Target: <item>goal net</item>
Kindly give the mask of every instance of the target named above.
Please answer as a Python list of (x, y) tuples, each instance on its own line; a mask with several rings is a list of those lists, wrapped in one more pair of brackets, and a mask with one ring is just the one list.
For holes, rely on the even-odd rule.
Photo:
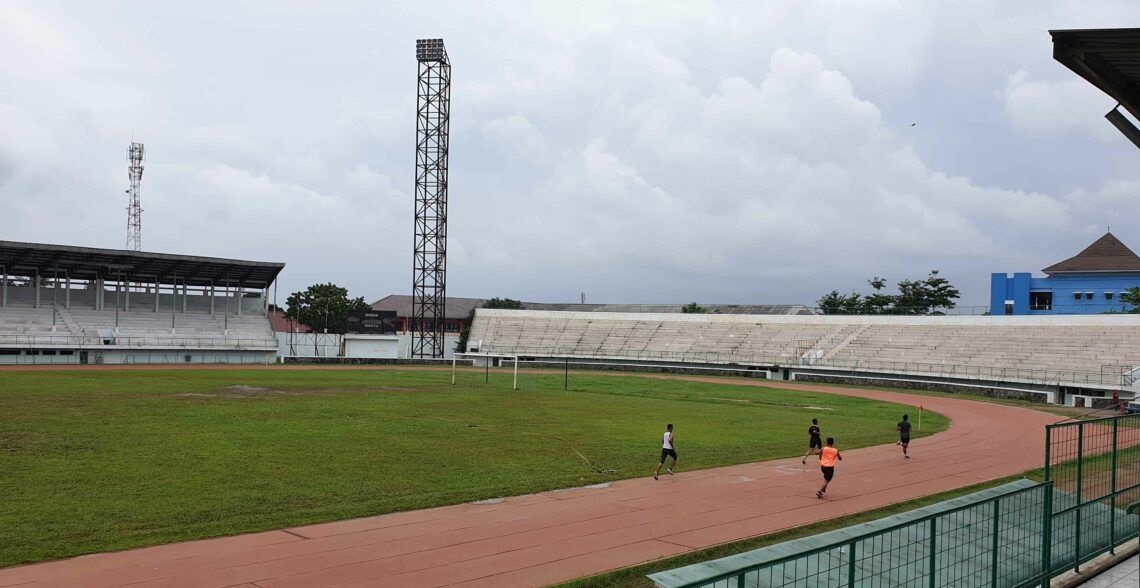
[(518, 363), (519, 359), (518, 355), (474, 352), (455, 353), (452, 362), (452, 385), (456, 384), (456, 371), (458, 362), (470, 361), (472, 366), (477, 368), (481, 367), (485, 369), (485, 374), (489, 374), (490, 368), (510, 367), (513, 373), (512, 382), (512, 390), (518, 390)]

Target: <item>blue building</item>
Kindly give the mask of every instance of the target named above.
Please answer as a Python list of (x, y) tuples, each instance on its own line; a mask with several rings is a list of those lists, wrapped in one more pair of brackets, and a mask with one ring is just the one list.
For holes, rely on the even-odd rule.
[(1124, 310), (1130, 307), (1120, 301), (1121, 292), (1131, 287), (1140, 287), (1140, 258), (1111, 233), (1107, 233), (1077, 255), (1042, 270), (1048, 277), (1035, 278), (1028, 272), (1010, 275), (1003, 273), (992, 273), (990, 313), (995, 315), (1095, 314)]

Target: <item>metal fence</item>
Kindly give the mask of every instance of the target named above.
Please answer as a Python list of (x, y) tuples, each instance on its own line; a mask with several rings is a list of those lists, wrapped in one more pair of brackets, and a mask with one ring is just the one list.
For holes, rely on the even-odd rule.
[(962, 378), (996, 382), (1006, 382), (1039, 385), (1090, 385), (1112, 387), (1132, 384), (1136, 374), (1130, 366), (1105, 365), (1098, 371), (1086, 371), (1036, 368), (1014, 368), (927, 362), (874, 360), (812, 359), (794, 354), (770, 354), (762, 355), (727, 352), (663, 352), (641, 351), (635, 353), (609, 354), (602, 352), (585, 355), (579, 350), (552, 347), (508, 346), (487, 345), (482, 348), (483, 352), (541, 358), (613, 360), (628, 361), (721, 364), (726, 365), (800, 367), (825, 368), (881, 373), (905, 374), (948, 379)]
[(1019, 490), (805, 551), (684, 584), (673, 584), (672, 588), (816, 587), (895, 586), (918, 587), (1016, 587), (1037, 585), (1049, 574), (1050, 568), (1048, 525), (1052, 485), (1044, 483)]
[(193, 348), (217, 348), (271, 350), (277, 347), (275, 339), (269, 336), (256, 338), (248, 337), (207, 336), (199, 337), (170, 335), (166, 336), (123, 336), (103, 337), (96, 335), (0, 335), (0, 346), (20, 346), (31, 348), (46, 346), (68, 346), (76, 348), (93, 349), (103, 347), (124, 347), (137, 348), (160, 347)]
[(1052, 508), (1059, 524), (1073, 529), (1074, 541), (1068, 554), (1062, 554), (1066, 562), (1074, 568), (1102, 552), (1086, 536), (1093, 535), (1107, 535), (1110, 544), (1116, 545), (1121, 534), (1116, 516), (1103, 516), (1105, 505), (1112, 514), (1140, 500), (1140, 413), (1054, 424), (1047, 427), (1045, 478), (1054, 484), (1058, 492)]

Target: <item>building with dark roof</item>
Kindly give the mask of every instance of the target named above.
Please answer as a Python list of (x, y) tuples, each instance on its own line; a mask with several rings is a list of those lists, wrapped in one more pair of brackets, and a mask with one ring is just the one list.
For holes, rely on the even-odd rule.
[(1127, 288), (1140, 287), (1140, 257), (1111, 233), (1107, 233), (1078, 254), (1041, 270), (1047, 277), (1035, 278), (1028, 272), (1012, 274), (998, 273), (991, 274), (991, 314), (1025, 315), (1048, 314), (1095, 314), (1125, 311), (1132, 306), (1121, 302), (1120, 296)]

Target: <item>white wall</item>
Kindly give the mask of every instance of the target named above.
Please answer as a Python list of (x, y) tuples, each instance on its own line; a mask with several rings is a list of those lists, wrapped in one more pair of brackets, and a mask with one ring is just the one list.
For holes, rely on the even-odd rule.
[(344, 338), (344, 352), (346, 358), (385, 358), (394, 359), (399, 357), (399, 338), (395, 335), (381, 335), (347, 334)]

